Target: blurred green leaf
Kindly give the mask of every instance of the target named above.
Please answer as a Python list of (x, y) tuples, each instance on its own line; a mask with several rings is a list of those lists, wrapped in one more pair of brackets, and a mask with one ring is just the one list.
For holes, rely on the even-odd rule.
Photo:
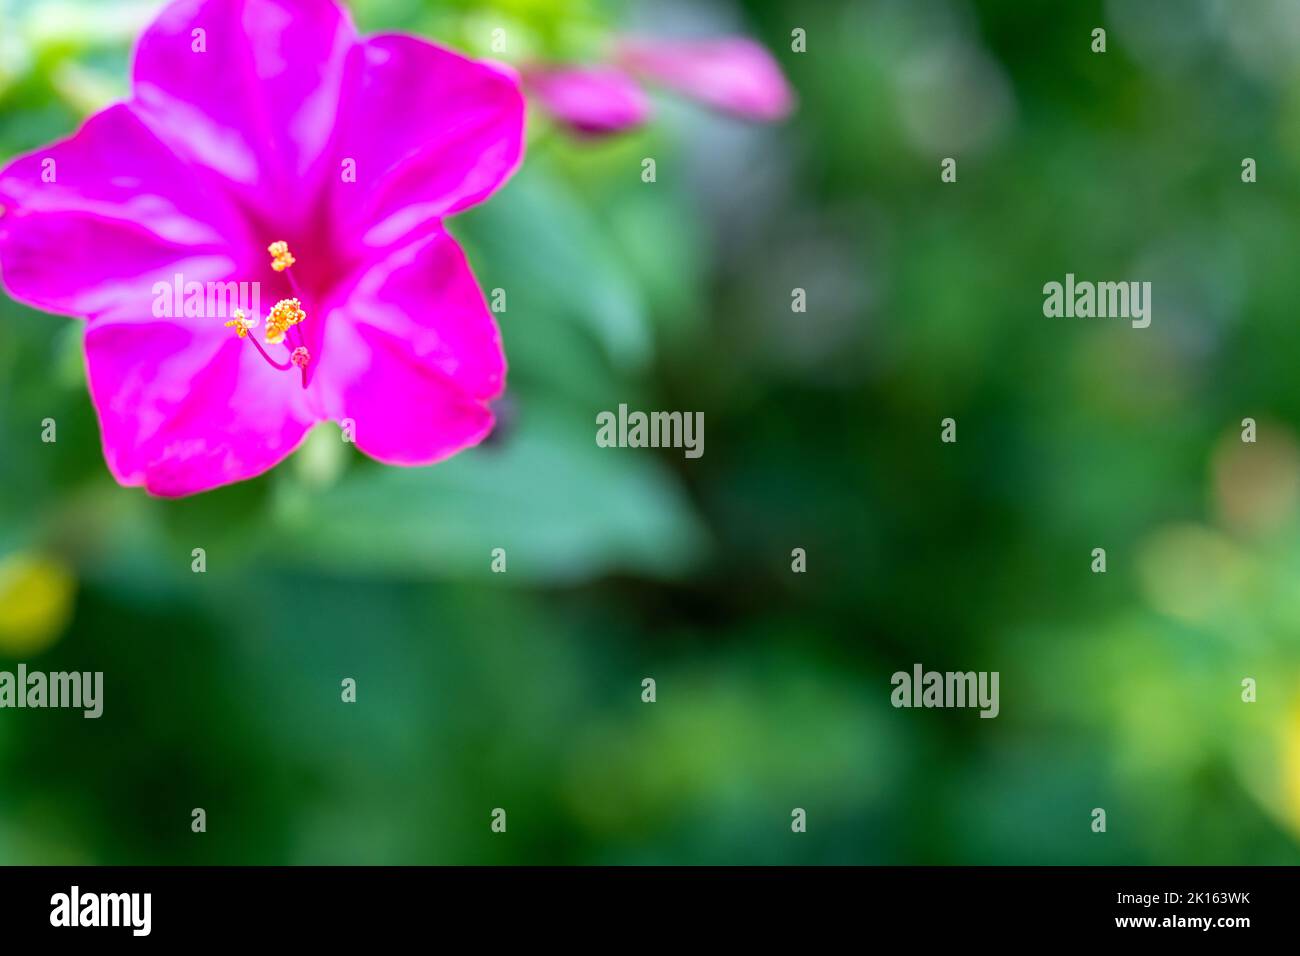
[(683, 494), (650, 449), (604, 449), (595, 445), (595, 415), (585, 429), (581, 410), (536, 404), (523, 407), (519, 424), (496, 444), (466, 452), (447, 462), (426, 468), (355, 467), (328, 492), (312, 492), (287, 481), (278, 488), (276, 550), (284, 549), (304, 565), (350, 573), (489, 576), (492, 549), (505, 548), (509, 568), (502, 581), (574, 582), (617, 571), (665, 577), (679, 574), (701, 555), (706, 537)]
[(564, 183), (546, 173), (544, 164), (529, 164), (522, 169), (505, 192), (455, 222), (456, 230), (478, 254), (472, 258), (486, 288), (503, 287), (508, 295), (508, 313), (515, 323), (571, 323), (585, 330), (600, 344), (609, 360), (624, 371), (642, 367), (652, 355), (652, 339), (643, 296), (606, 233), (591, 213)]

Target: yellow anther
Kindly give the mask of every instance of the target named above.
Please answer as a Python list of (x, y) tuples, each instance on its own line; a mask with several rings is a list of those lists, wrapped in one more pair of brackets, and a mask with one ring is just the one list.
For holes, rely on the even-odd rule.
[(289, 327), (301, 322), (306, 318), (306, 314), (301, 308), (301, 302), (296, 298), (288, 298), (276, 303), (267, 318), (266, 341), (271, 344), (277, 344), (283, 342)]
[(295, 264), (296, 260), (289, 250), (287, 242), (283, 241), (276, 241), (268, 246), (267, 251), (272, 257), (272, 267), (274, 271), (282, 272)]
[(241, 309), (235, 309), (233, 313), (233, 318), (225, 323), (225, 327), (235, 327), (238, 337), (242, 338), (246, 336), (249, 330), (256, 327), (259, 321), (255, 318), (247, 318)]

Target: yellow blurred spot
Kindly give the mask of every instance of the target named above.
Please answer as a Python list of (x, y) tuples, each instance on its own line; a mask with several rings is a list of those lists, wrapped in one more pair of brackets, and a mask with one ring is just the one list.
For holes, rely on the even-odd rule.
[(1300, 834), (1300, 709), (1293, 709), (1283, 740), (1281, 757), (1282, 787), (1284, 803), (1284, 813), (1290, 826)]
[(71, 614), (76, 582), (72, 571), (63, 563), (51, 558), (31, 554), (17, 553), (0, 560), (0, 653), (10, 656), (19, 657), (38, 653), (52, 644), (64, 632)]

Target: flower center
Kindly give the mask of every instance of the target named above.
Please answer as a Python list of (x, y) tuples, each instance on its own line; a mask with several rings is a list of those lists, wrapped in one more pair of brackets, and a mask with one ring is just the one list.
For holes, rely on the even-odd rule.
[[(308, 370), (311, 360), (300, 325), (307, 317), (299, 297), (280, 299), (267, 315), (265, 340), (268, 345), (283, 345), (290, 353), (288, 362), (278, 362), (252, 332), (259, 324), (256, 316), (246, 316), (242, 310), (236, 309), (231, 320), (224, 325), (234, 329), (238, 337), (250, 341), (264, 360), (275, 369), (283, 371), (299, 370), (303, 389), (308, 385)], [(266, 249), (272, 258), (271, 268), (278, 273), (285, 273), (295, 297), (301, 294), (295, 280), (289, 271), (296, 261), (285, 241), (275, 241)]]

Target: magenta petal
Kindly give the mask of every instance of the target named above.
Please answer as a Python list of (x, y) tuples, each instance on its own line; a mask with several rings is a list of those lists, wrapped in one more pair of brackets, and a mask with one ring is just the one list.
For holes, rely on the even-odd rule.
[(190, 324), (185, 320), (143, 324), (95, 323), (87, 331), (85, 345), (90, 392), (99, 416), (105, 457), (113, 475), (124, 486), (142, 485), (151, 493), (163, 496), (187, 495), (261, 474), (287, 456), (300, 442), (316, 419), (303, 390), (266, 365), (248, 344), (223, 330)]
[[(315, 419), (301, 391), (273, 371), (223, 325), (223, 316), (187, 316), (177, 313), (176, 276), (182, 284), (245, 281), (265, 256), (248, 234), (244, 219), (203, 174), (186, 165), (163, 145), (128, 106), (114, 106), (91, 118), (73, 138), (15, 161), (0, 174), (0, 272), (11, 295), (35, 307), (89, 318), (85, 347), (91, 397), (99, 417), (106, 461), (117, 480), (167, 496), (193, 493), (263, 472), (290, 451)], [(155, 317), (155, 307), (163, 305), (172, 317)]]
[(337, 109), (345, 62), (358, 37), (348, 17), (333, 0), (178, 0), (165, 9), (141, 39), (134, 58), (134, 106), (166, 142), (182, 156), (219, 174), (248, 206), (269, 217), (301, 211), (312, 196), (307, 184), (323, 177), (325, 154)]
[(547, 112), (579, 133), (597, 135), (620, 132), (641, 125), (649, 114), (648, 99), (638, 83), (621, 70), (611, 67), (588, 67), (536, 68), (525, 73), (527, 86)]
[(364, 453), (389, 464), (415, 465), (433, 463), (481, 440), (491, 429), (494, 420), (486, 405), (504, 387), (505, 363), (499, 332), (461, 250), (451, 237), (439, 229), (368, 264), (343, 284), (328, 311), (323, 340), (312, 349), (322, 360), (312, 388), (321, 388), (329, 417), (355, 422), (355, 442)]
[(716, 40), (686, 41), (627, 39), (619, 45), (617, 61), (633, 73), (721, 110), (750, 119), (772, 121), (785, 117), (793, 107), (793, 94), (776, 60), (761, 44), (739, 37)]
[(148, 318), (153, 282), (170, 280), (177, 271), (197, 279), (220, 279), (234, 274), (253, 248), (238, 212), (160, 143), (129, 108), (118, 105), (91, 117), (74, 137), (15, 160), (0, 173), (0, 276), (12, 297), (39, 309), (84, 317)]
[[(414, 465), (438, 460), (480, 440), (493, 426), (487, 402), (501, 391), (505, 370), (499, 335), (459, 248), (442, 230), (440, 219), (486, 197), (516, 168), (522, 151), (524, 111), (516, 77), (502, 69), (471, 61), (412, 38), (384, 37), (361, 44), (341, 9), (329, 0), (178, 0), (148, 29), (137, 50), (133, 99), (93, 117), (74, 138), (13, 162), (0, 175), (0, 276), (16, 298), (41, 308), (85, 316), (87, 373), (109, 467), (119, 482), (165, 496), (191, 494), (257, 475), (289, 455), (315, 422), (327, 417), (356, 419), (358, 446), (383, 461)], [(244, 284), (265, 303), (300, 294), (308, 317), (285, 342), (267, 346), (281, 370), (262, 360), (254, 343), (224, 326), (230, 312), (213, 302), (215, 282)], [(288, 276), (271, 270), (266, 246), (280, 238), (290, 242), (299, 262)], [(262, 313), (237, 285), (238, 306)]]
[[(387, 34), (369, 39), (355, 49), (349, 66), (348, 89), (340, 111), (333, 155), (336, 172), (332, 189), (336, 229), (363, 254), (397, 242), (416, 230), (483, 200), (516, 170), (523, 151), (524, 105), (517, 78), (505, 68), (473, 60), (413, 37)], [(355, 174), (352, 182), (344, 174), (350, 169)]]

